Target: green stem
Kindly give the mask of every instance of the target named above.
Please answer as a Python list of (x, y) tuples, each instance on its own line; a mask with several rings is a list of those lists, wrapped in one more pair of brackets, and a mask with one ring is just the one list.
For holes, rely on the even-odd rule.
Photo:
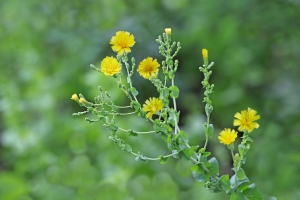
[[(140, 134), (144, 134), (155, 133), (155, 131), (150, 131), (144, 132), (134, 131), (134, 133)], [(119, 127), (119, 129), (125, 132), (130, 132), (130, 130), (127, 130)]]
[[(146, 157), (146, 160), (157, 161), (155, 160), (160, 160), (160, 158), (152, 158)], [(175, 153), (173, 153), (162, 157), (165, 158), (170, 157), (179, 153), (177, 152)], [(136, 156), (140, 156), (139, 155), (133, 152), (129, 152), (132, 154)]]
[[(205, 151), (208, 143), (208, 136), (209, 135), (205, 134), (206, 135), (205, 146), (204, 144), (204, 149)], [(207, 116), (207, 126), (209, 126), (210, 118), (211, 117)]]
[[(132, 82), (130, 77), (129, 68), (129, 64), (126, 62), (124, 62), (126, 67), (125, 66), (127, 73), (129, 82), (130, 88), (134, 87), (132, 86)], [(133, 99), (134, 98), (137, 103), (138, 101), (137, 99), (136, 96), (133, 95)]]
[[(174, 130), (175, 134), (176, 135), (179, 131), (180, 133), (180, 129), (178, 125), (177, 118), (177, 114), (175, 117), (175, 132)], [(173, 103), (175, 114), (177, 110), (176, 101), (174, 97), (171, 99), (173, 99)], [(172, 86), (174, 86), (174, 78), (172, 78)]]
[(113, 115), (120, 116), (129, 115), (137, 113), (135, 112), (132, 112), (128, 113), (107, 113)]

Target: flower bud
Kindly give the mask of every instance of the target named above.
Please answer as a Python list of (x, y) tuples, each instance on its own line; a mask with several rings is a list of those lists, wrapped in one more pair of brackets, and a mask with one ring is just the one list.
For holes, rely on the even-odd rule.
[(78, 101), (79, 98), (78, 98), (77, 94), (73, 94), (71, 98), (72, 100), (77, 101)]
[(165, 32), (167, 35), (171, 35), (171, 28), (167, 28), (166, 27)]
[(80, 98), (79, 101), (79, 102), (83, 104), (87, 103), (87, 102), (84, 98)]

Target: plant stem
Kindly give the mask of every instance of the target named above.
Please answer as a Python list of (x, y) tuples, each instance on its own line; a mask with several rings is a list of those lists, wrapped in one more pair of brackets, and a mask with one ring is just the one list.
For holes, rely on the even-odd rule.
[[(134, 131), (134, 133), (140, 134), (144, 134), (155, 133), (155, 131), (150, 131), (144, 132)], [(130, 132), (130, 130), (127, 130), (119, 127), (119, 129), (125, 132)]]
[[(175, 134), (175, 135), (180, 131), (179, 126), (178, 128), (177, 115), (175, 114), (176, 116), (175, 117), (175, 132), (174, 130)], [(175, 98), (173, 96), (173, 102), (174, 110), (176, 114), (177, 109), (176, 102)], [(174, 86), (174, 78), (172, 78), (172, 86)]]

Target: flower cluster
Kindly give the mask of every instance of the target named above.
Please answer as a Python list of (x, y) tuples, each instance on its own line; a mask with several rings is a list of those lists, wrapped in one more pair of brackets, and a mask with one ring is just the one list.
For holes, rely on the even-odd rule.
[[(259, 128), (259, 124), (256, 122), (255, 121), (259, 119), (260, 119), (260, 115), (256, 115), (257, 111), (254, 110), (250, 108), (247, 109), (249, 110), (245, 110), (241, 111), (241, 113), (238, 112), (233, 116), (237, 119), (234, 119), (233, 124), (235, 126), (239, 126), (238, 129), (240, 131), (249, 133), (253, 131), (255, 127), (256, 128)], [(227, 129), (225, 128), (221, 133), (220, 131), (220, 136), (217, 138), (221, 141), (219, 142), (222, 143), (226, 145), (229, 145), (235, 141), (237, 134), (237, 132), (233, 130)]]

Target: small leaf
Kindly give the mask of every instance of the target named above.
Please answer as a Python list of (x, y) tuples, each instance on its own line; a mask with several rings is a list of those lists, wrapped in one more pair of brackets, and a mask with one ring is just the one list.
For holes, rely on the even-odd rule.
[(230, 183), (229, 176), (228, 174), (221, 176), (218, 185), (219, 183), (218, 187), (223, 190), (229, 190), (231, 185)]
[(140, 110), (138, 109), (142, 106), (136, 101), (131, 101), (130, 106), (134, 108), (136, 110)]
[(211, 172), (212, 172), (217, 175), (219, 175), (219, 167), (217, 159), (214, 157), (212, 158), (208, 161), (211, 165), (211, 167), (209, 168)]
[(138, 94), (138, 90), (137, 92), (136, 88), (132, 87), (131, 86), (130, 91), (133, 96), (137, 96)]
[(198, 174), (202, 174), (205, 173), (203, 169), (198, 165), (193, 165), (191, 168), (191, 170), (197, 172)]
[(179, 94), (179, 90), (178, 87), (173, 85), (174, 86), (171, 86), (169, 87), (170, 95), (172, 98), (178, 98)]
[(212, 124), (210, 124), (207, 129), (207, 134), (211, 139), (213, 137), (214, 127)]
[(235, 192), (230, 195), (230, 200), (246, 200), (245, 196), (241, 193), (239, 192)]
[(137, 133), (131, 130), (129, 130), (129, 136), (137, 137), (139, 135)]
[(128, 152), (132, 152), (132, 147), (130, 145), (126, 144), (125, 145), (124, 149), (121, 150)]
[(203, 182), (208, 181), (210, 177), (209, 174), (204, 174), (206, 173), (200, 174), (195, 171), (193, 171), (192, 174), (195, 180), (199, 182)]
[(154, 131), (158, 133), (159, 132), (163, 132), (163, 130), (160, 124), (160, 120), (158, 119), (157, 118), (154, 122), (154, 126), (153, 127)]
[(248, 189), (246, 189), (242, 192), (248, 199), (249, 200), (260, 200), (264, 199), (262, 197), (262, 195), (256, 187), (255, 184), (251, 184)]
[(184, 142), (188, 142), (189, 140), (188, 141), (188, 136), (184, 131), (180, 131), (179, 134), (183, 140)]
[(108, 126), (110, 127), (108, 127), (110, 130), (115, 132), (119, 129), (118, 126), (112, 125), (112, 124)]
[(193, 146), (189, 148), (186, 146), (182, 145), (182, 148), (179, 144), (179, 147), (181, 147), (183, 151), (182, 151), (185, 156), (189, 161), (190, 157), (194, 156), (196, 154), (195, 152), (197, 148), (196, 146)]
[(241, 167), (237, 172), (237, 177), (239, 180), (243, 180), (247, 178), (247, 176), (246, 176), (244, 171)]
[(238, 150), (241, 156), (244, 157), (244, 156), (246, 152), (245, 151), (245, 145), (241, 144), (238, 145)]
[(157, 157), (160, 159), (159, 162), (161, 164), (166, 164), (168, 160), (168, 157), (164, 157), (161, 155)]
[(212, 152), (204, 152), (200, 154), (202, 155), (200, 156), (204, 156), (207, 157), (212, 154), (210, 153)]
[(168, 98), (169, 96), (169, 92), (168, 88), (164, 88), (161, 90), (161, 94), (164, 99)]

